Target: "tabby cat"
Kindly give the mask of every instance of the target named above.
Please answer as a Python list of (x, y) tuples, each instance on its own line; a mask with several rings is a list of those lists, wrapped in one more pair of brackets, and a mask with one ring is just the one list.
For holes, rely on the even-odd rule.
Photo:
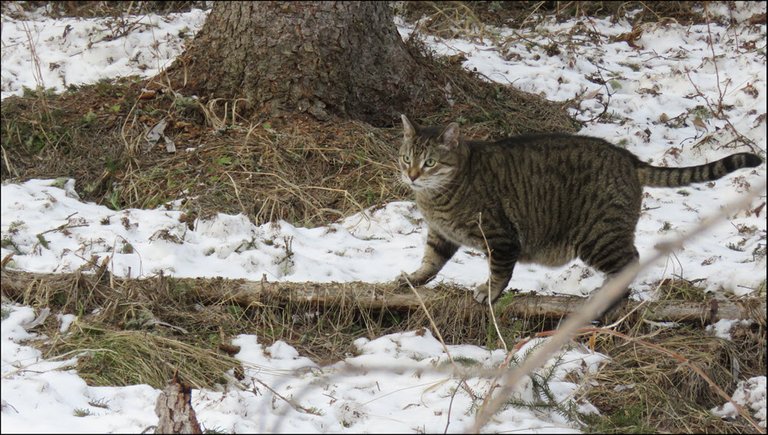
[(759, 166), (763, 159), (752, 153), (734, 154), (712, 163), (697, 166), (678, 168), (655, 167), (643, 162), (630, 152), (598, 138), (565, 134), (521, 135), (492, 142), (466, 141), (461, 138), (458, 123), (452, 123), (445, 127), (419, 127), (402, 114), (404, 137), (398, 160), (402, 181), (414, 191), (416, 203), (428, 223), (428, 235), (421, 268), (399, 279), (400, 285), (406, 285), (405, 277), (414, 286), (425, 284), (435, 276), (462, 245), (490, 253), (490, 289), (486, 282), (475, 289), (474, 297), (477, 302), (495, 301), (508, 284), (516, 262), (531, 262), (549, 266), (560, 266), (577, 257), (592, 267), (611, 276), (629, 264), (638, 261), (638, 253), (634, 245), (634, 233), (640, 215), (643, 186), (676, 187), (718, 179), (740, 168)]

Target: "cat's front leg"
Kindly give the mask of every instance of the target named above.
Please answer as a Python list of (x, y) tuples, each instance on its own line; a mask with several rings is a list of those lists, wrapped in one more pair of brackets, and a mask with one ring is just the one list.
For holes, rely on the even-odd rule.
[(421, 265), (419, 269), (410, 274), (400, 276), (397, 281), (398, 287), (407, 287), (409, 283), (414, 286), (419, 286), (431, 281), (456, 252), (460, 246), (446, 239), (430, 228), (428, 234), (427, 241)]
[(491, 303), (495, 302), (510, 281), (517, 258), (517, 254), (515, 250), (511, 249), (502, 249), (498, 247), (496, 249), (492, 248), (490, 258), (490, 288), (488, 282), (479, 285), (474, 291), (474, 299), (479, 303), (484, 304), (490, 299)]

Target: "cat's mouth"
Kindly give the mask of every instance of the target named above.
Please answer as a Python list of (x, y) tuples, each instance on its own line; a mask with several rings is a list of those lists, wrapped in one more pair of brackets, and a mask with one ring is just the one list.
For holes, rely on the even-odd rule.
[(410, 188), (413, 190), (419, 190), (423, 189), (424, 186), (423, 186), (416, 181), (407, 180), (403, 180), (404, 184), (405, 184)]
[(401, 181), (413, 191), (424, 191), (431, 190), (439, 188), (441, 184), (435, 182), (435, 180), (426, 179), (421, 177), (417, 178), (414, 180), (410, 179), (407, 175), (403, 174), (401, 176)]
[(421, 181), (418, 177), (414, 180), (404, 173), (401, 173), (401, 182), (413, 190), (421, 190), (425, 187), (422, 182), (421, 184), (420, 181)]

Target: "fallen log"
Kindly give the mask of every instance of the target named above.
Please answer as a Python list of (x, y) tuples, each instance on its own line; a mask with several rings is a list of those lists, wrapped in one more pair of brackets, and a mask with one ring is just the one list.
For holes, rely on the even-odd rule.
[[(441, 285), (434, 288), (417, 288), (415, 293), (409, 289), (399, 291), (390, 283), (337, 282), (327, 283), (304, 282), (300, 283), (235, 280), (218, 278), (170, 278), (161, 276), (139, 280), (146, 285), (154, 280), (169, 280), (178, 285), (194, 289), (201, 299), (215, 301), (230, 301), (245, 307), (256, 306), (267, 299), (287, 304), (296, 303), (323, 306), (333, 306), (342, 304), (368, 310), (413, 311), (422, 310), (422, 302), (427, 309), (444, 304), (460, 305), (464, 311), (483, 311), (485, 307), (473, 302), (470, 291), (462, 288)], [(750, 297), (735, 300), (714, 298), (702, 301), (665, 300), (661, 301), (626, 301), (612, 313), (607, 320), (619, 318), (631, 312), (647, 320), (658, 322), (679, 322), (706, 325), (723, 319), (751, 320), (765, 326), (766, 316), (766, 299), (762, 297)], [(497, 317), (502, 321), (519, 318), (559, 319), (578, 309), (586, 299), (572, 296), (546, 296), (520, 292), (505, 305), (497, 309)], [(13, 295), (44, 285), (50, 286), (56, 281), (85, 280), (86, 286), (109, 285), (125, 285), (132, 280), (114, 277), (104, 278), (77, 272), (66, 274), (43, 274), (3, 270), (1, 284), (3, 296), (15, 299)]]
[[(358, 306), (366, 308), (410, 311), (422, 309), (418, 297), (410, 290), (393, 290), (391, 285), (354, 282), (350, 283), (264, 283), (244, 282), (232, 297), (241, 305), (247, 305), (259, 300), (260, 294), (269, 293), (287, 301), (313, 302), (322, 305), (331, 305), (344, 298), (352, 298)], [(713, 299), (702, 301), (668, 300), (660, 301), (627, 301), (612, 314), (610, 318), (619, 318), (636, 309), (644, 319), (659, 322), (676, 322), (710, 324), (722, 319), (753, 320), (760, 324), (766, 324), (766, 298), (747, 298), (739, 300)], [(547, 318), (552, 319), (562, 318), (580, 307), (586, 298), (570, 296), (551, 296), (522, 293), (515, 296), (501, 311), (501, 317)], [(450, 298), (471, 299), (471, 292), (457, 289), (425, 288), (416, 289), (426, 308)]]

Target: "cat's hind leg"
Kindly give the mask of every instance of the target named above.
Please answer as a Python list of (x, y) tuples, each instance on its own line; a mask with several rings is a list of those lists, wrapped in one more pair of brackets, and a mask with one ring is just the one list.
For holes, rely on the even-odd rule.
[[(591, 250), (581, 253), (580, 256), (588, 265), (606, 274), (606, 282), (610, 281), (623, 270), (628, 267), (639, 262), (639, 255), (637, 250), (634, 245), (634, 234), (626, 234), (615, 237), (604, 237), (600, 240), (592, 244), (586, 244), (587, 248), (591, 246)], [(623, 297), (614, 301), (601, 313), (599, 317), (609, 313), (627, 299), (629, 295), (629, 288), (624, 290)]]
[(490, 278), (489, 282), (484, 283), (478, 286), (474, 291), (474, 299), (479, 303), (483, 304), (487, 303), (489, 299), (491, 303), (495, 302), (499, 297), (510, 281), (518, 256), (518, 249), (503, 245), (496, 244), (491, 246), (491, 251), (489, 260)]

